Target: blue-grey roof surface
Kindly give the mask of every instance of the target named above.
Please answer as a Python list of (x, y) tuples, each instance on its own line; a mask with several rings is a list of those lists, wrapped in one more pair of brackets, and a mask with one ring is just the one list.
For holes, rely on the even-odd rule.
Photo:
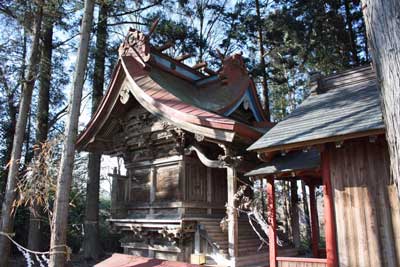
[(376, 81), (375, 76), (370, 68), (363, 68), (363, 69), (341, 74), (334, 77), (329, 77), (322, 80), (320, 84), (325, 85), (324, 92), (310, 96), (284, 120), (280, 122), (252, 145), (247, 150), (257, 150), (276, 147), (283, 147), (288, 144), (294, 147), (299, 143), (315, 140), (322, 140), (326, 138), (351, 134), (355, 133), (366, 132), (373, 130), (384, 129), (384, 125), (380, 103), (380, 97)]
[(283, 156), (279, 156), (274, 158), (269, 162), (261, 165), (254, 169), (246, 173), (245, 176), (255, 176), (270, 175), (274, 174), (290, 172), (304, 170), (309, 170), (317, 168), (320, 166), (320, 155), (319, 151), (315, 149), (312, 149), (306, 152), (302, 151), (289, 152), (291, 153)]

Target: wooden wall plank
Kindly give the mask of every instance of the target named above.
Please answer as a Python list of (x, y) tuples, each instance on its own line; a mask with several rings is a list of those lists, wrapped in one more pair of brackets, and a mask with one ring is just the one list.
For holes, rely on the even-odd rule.
[(397, 197), (393, 197), (390, 189), (394, 184), (390, 181), (386, 142), (380, 141), (371, 144), (367, 139), (345, 142), (343, 147), (338, 149), (332, 145), (328, 147), (330, 158), (331, 172), (331, 180), (334, 191), (335, 214), (339, 260), (339, 266), (359, 267), (357, 266), (374, 267), (384, 266), (394, 267), (399, 265), (399, 247), (400, 243), (399, 230), (399, 201)]

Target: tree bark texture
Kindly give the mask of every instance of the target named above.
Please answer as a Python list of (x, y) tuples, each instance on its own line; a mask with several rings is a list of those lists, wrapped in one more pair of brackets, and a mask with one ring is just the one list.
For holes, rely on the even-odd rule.
[(367, 34), (369, 47), (377, 77), (379, 87), (381, 92), (382, 100), (382, 106), (386, 130), (386, 137), (388, 143), (391, 167), (391, 174), (397, 186), (398, 194), (400, 198), (400, 1), (396, 0), (363, 0), (363, 11)]
[(90, 34), (93, 18), (94, 0), (85, 0), (83, 17), (80, 34), (80, 43), (77, 54), (77, 58), (72, 90), (70, 95), (68, 120), (66, 124), (64, 145), (63, 145), (61, 162), (57, 182), (57, 188), (54, 208), (53, 212), (50, 248), (50, 258), (49, 267), (61, 267), (65, 266), (67, 250), (66, 243), (68, 215), (69, 201), (69, 196), (71, 188), (74, 159), (79, 117), (82, 92), (87, 65), (89, 45)]
[(289, 213), (290, 213), (289, 193), (288, 182), (286, 181), (280, 181), (282, 188), (282, 192), (281, 196), (283, 197), (283, 205), (282, 220), (285, 226), (285, 233), (287, 234), (288, 240), (291, 235), (292, 231), (291, 226), (291, 222)]
[(296, 248), (300, 247), (301, 243), (300, 242), (300, 233), (299, 220), (298, 201), (299, 203), (298, 197), (297, 188), (298, 190), (297, 181), (291, 181), (290, 184), (291, 191), (290, 193), (291, 199), (290, 204), (291, 202), (290, 209), (290, 214), (292, 233), (292, 237), (293, 243)]
[[(36, 137), (35, 144), (39, 145), (47, 140), (48, 133), (49, 111), (49, 105), (51, 81), (52, 57), (53, 22), (51, 18), (45, 16), (44, 20), (42, 34), (42, 38), (43, 42), (41, 50), (40, 70), (39, 83), (40, 83), (38, 96), (38, 100), (36, 128)], [(32, 207), (36, 212), (37, 217), (31, 211), (29, 222), (28, 247), (29, 249), (37, 251), (41, 249), (41, 227), (40, 218), (42, 214), (41, 207), (36, 206)], [(35, 158), (40, 151), (36, 149)]]
[(269, 122), (271, 118), (270, 114), (269, 99), (269, 94), (267, 82), (267, 78), (266, 65), (264, 55), (265, 54), (263, 36), (263, 28), (261, 22), (261, 16), (259, 0), (255, 0), (256, 8), (257, 20), (258, 38), (260, 66), (262, 74), (262, 89), (264, 100), (264, 107), (267, 118)]
[(302, 198), (304, 214), (305, 223), (306, 231), (306, 241), (310, 241), (311, 239), (311, 232), (310, 219), (310, 215), (308, 205), (308, 199), (306, 190), (306, 186), (304, 181), (301, 181), (302, 189)]
[[(5, 152), (4, 163), (6, 164), (10, 161), (13, 144), (13, 138), (15, 133), (16, 123), (18, 111), (18, 106), (15, 105), (15, 98), (16, 90), (9, 88), (8, 84), (4, 76), (3, 70), (0, 68), (0, 76), (4, 79), (2, 82), (7, 91), (7, 111), (8, 115), (9, 123), (6, 129), (6, 147)], [(23, 90), (23, 81), (25, 78), (26, 65), (25, 63), (26, 59), (27, 47), (27, 38), (26, 31), (24, 30), (22, 46), (22, 56), (21, 54), (22, 61), (21, 66), (20, 75), (21, 93)], [(0, 203), (4, 202), (3, 201), (4, 194), (8, 173), (8, 169), (1, 171), (0, 180)]]
[[(102, 249), (99, 234), (99, 200), (100, 180), (101, 154), (97, 153), (89, 153), (87, 190), (85, 212), (84, 233), (83, 248), (85, 258), (96, 260), (100, 258), (102, 254)], [(92, 115), (94, 114), (103, 95), (104, 82), (107, 35), (107, 20), (108, 6), (104, 2), (99, 8), (96, 40), (95, 63), (93, 78), (92, 103)]]
[[(36, 67), (39, 61), (39, 44), (42, 15), (42, 2), (38, 1), (35, 19), (34, 32), (30, 55), (28, 70), (24, 83), (20, 101), (19, 110), (13, 142), (6, 187), (5, 198), (2, 204), (1, 219), (1, 231), (5, 233), (12, 233), (14, 224), (14, 216), (12, 213), (13, 204), (16, 194), (15, 188), (16, 188), (17, 177), (19, 173), (19, 167), (27, 122), (29, 112), (30, 108), (35, 80)], [(0, 266), (8, 266), (8, 261), (10, 249), (10, 242), (5, 236), (0, 236)]]

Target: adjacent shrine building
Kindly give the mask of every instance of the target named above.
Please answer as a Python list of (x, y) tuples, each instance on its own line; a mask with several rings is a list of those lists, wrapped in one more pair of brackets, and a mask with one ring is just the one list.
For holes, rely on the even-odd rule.
[[(393, 267), (400, 266), (400, 206), (395, 185), (390, 176), (388, 151), (378, 89), (375, 75), (370, 66), (350, 70), (326, 77), (314, 77), (311, 94), (305, 101), (284, 120), (275, 126), (249, 148), (250, 152), (255, 150), (266, 163), (246, 174), (255, 177), (263, 177), (268, 179), (268, 201), (270, 229), (269, 235), (270, 245), (269, 263), (271, 267), (312, 267), (336, 266), (351, 267)], [(280, 249), (276, 244), (275, 181), (280, 179), (295, 180), (303, 180), (309, 186), (313, 253), (312, 257), (280, 257), (277, 253)], [(318, 218), (315, 200), (315, 188), (323, 187), (324, 201), (324, 218)], [(325, 245), (320, 247), (318, 220), (325, 220)]]

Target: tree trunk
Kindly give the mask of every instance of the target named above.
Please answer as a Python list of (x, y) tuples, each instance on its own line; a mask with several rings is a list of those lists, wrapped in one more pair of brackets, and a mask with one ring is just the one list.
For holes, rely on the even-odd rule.
[(298, 195), (297, 191), (298, 189), (297, 185), (297, 181), (291, 181), (291, 190), (290, 194), (291, 198), (290, 213), (292, 232), (292, 237), (293, 243), (296, 248), (300, 247), (300, 233), (299, 222), (298, 201)]
[(282, 185), (282, 189), (283, 205), (283, 217), (282, 219), (284, 223), (285, 227), (285, 232), (289, 240), (292, 231), (291, 226), (291, 222), (289, 216), (290, 211), (289, 194), (288, 182), (286, 181), (281, 181)]
[(306, 240), (309, 241), (311, 240), (311, 234), (310, 219), (310, 215), (308, 205), (308, 199), (306, 190), (306, 186), (304, 182), (305, 181), (301, 181), (302, 189), (302, 197), (304, 214), (304, 218), (306, 222), (306, 226), (305, 224), (306, 230)]
[[(85, 258), (96, 260), (100, 258), (102, 251), (99, 235), (99, 200), (100, 180), (101, 154), (97, 153), (89, 153), (87, 190), (86, 199), (83, 248)], [(95, 60), (95, 64), (93, 78), (92, 105), (92, 115), (94, 114), (102, 97), (104, 85), (105, 61), (107, 34), (107, 17), (108, 7), (104, 2), (99, 9), (97, 28)]]
[[(39, 41), (42, 17), (42, 2), (38, 1), (36, 14), (35, 18), (34, 33), (29, 63), (28, 71), (24, 83), (20, 101), (18, 118), (17, 120), (12, 149), (6, 188), (5, 198), (2, 204), (1, 221), (1, 231), (4, 233), (13, 233), (13, 228), (14, 216), (12, 213), (13, 204), (16, 195), (15, 191), (19, 167), (27, 122), (35, 80), (35, 69), (39, 60)], [(2, 236), (0, 238), (0, 266), (8, 266), (8, 262), (10, 247), (10, 242), (6, 237)]]
[[(10, 161), (13, 144), (13, 139), (15, 132), (17, 116), (17, 112), (18, 108), (15, 104), (15, 95), (17, 90), (14, 90), (8, 87), (7, 81), (5, 79), (2, 81), (7, 92), (7, 101), (8, 117), (9, 123), (6, 129), (6, 145), (4, 161), (5, 165)], [(24, 30), (22, 46), (22, 56), (21, 54), (22, 61), (21, 66), (20, 75), (21, 93), (23, 90), (23, 81), (25, 78), (26, 63), (25, 65), (27, 49), (27, 40), (26, 31)], [(8, 174), (8, 169), (6, 169), (1, 173), (0, 180), (0, 203), (4, 202), (3, 201), (5, 187)], [(0, 67), (0, 76), (4, 78), (3, 73)]]
[(265, 57), (264, 59), (265, 54), (263, 38), (263, 33), (262, 29), (263, 29), (261, 22), (261, 14), (260, 9), (259, 0), (255, 0), (257, 19), (258, 38), (260, 67), (261, 68), (262, 76), (262, 90), (264, 101), (264, 105), (266, 116), (269, 122), (271, 120), (269, 102), (269, 94), (267, 82), (267, 75), (266, 70)]
[(399, 88), (400, 84), (400, 2), (397, 0), (363, 0), (363, 10), (369, 44), (370, 51), (373, 61), (382, 98), (382, 106), (386, 130), (386, 136), (388, 144), (391, 166), (391, 174), (397, 186), (399, 198), (400, 196), (400, 102), (400, 92)]
[(94, 0), (85, 0), (84, 14), (81, 27), (81, 35), (79, 48), (77, 54), (77, 58), (73, 86), (70, 96), (69, 111), (68, 119), (66, 124), (65, 133), (65, 137), (57, 184), (57, 188), (52, 220), (51, 227), (52, 225), (50, 248), (51, 253), (50, 258), (49, 267), (61, 267), (65, 266), (67, 248), (66, 243), (69, 201), (69, 196), (71, 188), (73, 167), (75, 152), (75, 145), (77, 134), (81, 100), (87, 64), (88, 56), (90, 33), (93, 18)]
[[(43, 43), (41, 51), (40, 72), (39, 82), (40, 82), (37, 111), (36, 134), (35, 144), (40, 146), (40, 144), (46, 141), (48, 134), (49, 110), (49, 104), (51, 80), (52, 49), (53, 29), (53, 23), (51, 18), (47, 17), (44, 20), (42, 36)], [(30, 213), (28, 243), (28, 248), (37, 251), (41, 249), (41, 227), (40, 218), (42, 214), (42, 210), (41, 207), (36, 206), (32, 207), (35, 211), (36, 217), (33, 212)], [(35, 150), (35, 157), (41, 152), (39, 150)]]
[(33, 151), (30, 148), (31, 130), (31, 119), (32, 115), (31, 108), (30, 108), (28, 113), (28, 117), (26, 129), (25, 138), (25, 152), (23, 166), (25, 166), (25, 167), (29, 164), (32, 159), (33, 155)]

